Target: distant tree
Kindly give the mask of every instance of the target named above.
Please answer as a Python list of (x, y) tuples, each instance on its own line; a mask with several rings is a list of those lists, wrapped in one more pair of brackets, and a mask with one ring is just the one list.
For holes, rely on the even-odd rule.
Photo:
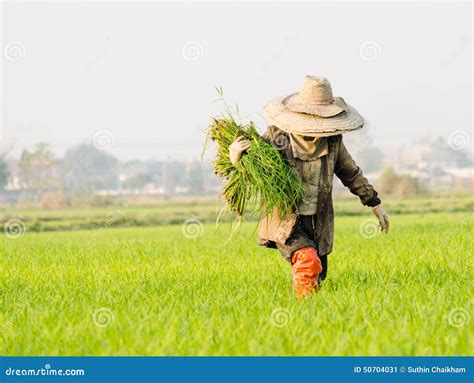
[(7, 185), (10, 175), (9, 169), (4, 157), (0, 155), (0, 190), (4, 190), (6, 185)]
[(55, 157), (54, 153), (49, 149), (49, 145), (45, 143), (40, 143), (36, 145), (35, 150), (31, 152), (25, 149), (23, 150), (18, 164), (19, 168), (20, 183), (23, 188), (29, 192), (33, 192), (37, 200), (43, 192), (56, 186), (57, 186), (57, 178), (54, 173), (54, 169), (58, 162)]
[(164, 188), (166, 193), (174, 194), (177, 187), (186, 187), (186, 168), (184, 163), (176, 161), (167, 162), (163, 162), (162, 166), (161, 183)]
[(379, 192), (385, 194), (389, 194), (399, 196), (418, 194), (422, 191), (417, 179), (409, 175), (400, 175), (396, 173), (392, 167), (387, 167), (389, 168), (385, 168), (383, 172), (377, 181), (377, 188)]
[(63, 179), (64, 189), (76, 192), (90, 192), (96, 190), (116, 189), (118, 186), (118, 160), (113, 156), (105, 152), (98, 149), (91, 144), (84, 143), (71, 148), (66, 151), (63, 162)]
[(144, 186), (152, 181), (152, 177), (150, 174), (142, 173), (129, 178), (122, 182), (122, 188), (127, 189), (142, 189)]
[(389, 194), (393, 193), (397, 183), (397, 177), (395, 172), (393, 168), (391, 167), (386, 167), (380, 176), (377, 181), (377, 187), (379, 191), (379, 192)]
[(188, 167), (187, 172), (186, 182), (189, 188), (189, 194), (196, 195), (202, 194), (204, 191), (204, 184), (203, 171), (201, 165), (201, 163), (197, 161), (193, 161)]
[(138, 160), (134, 159), (136, 160), (131, 160), (124, 162), (121, 166), (121, 171), (128, 172), (142, 173), (146, 173), (147, 171), (147, 166), (145, 162)]
[(146, 172), (151, 175), (152, 179), (152, 181), (157, 187), (163, 186), (164, 164), (163, 162), (159, 161), (151, 160), (153, 161), (148, 161), (146, 164)]
[(398, 196), (411, 195), (419, 194), (423, 191), (417, 179), (409, 175), (399, 175), (399, 181), (394, 190), (394, 194)]

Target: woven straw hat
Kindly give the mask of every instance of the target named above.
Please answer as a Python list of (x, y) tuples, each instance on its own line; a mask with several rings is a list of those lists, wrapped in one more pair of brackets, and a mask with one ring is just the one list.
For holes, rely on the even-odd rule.
[(349, 105), (340, 97), (333, 97), (331, 85), (325, 77), (306, 76), (304, 82), (303, 89), (299, 92), (288, 96), (278, 97), (268, 103), (264, 106), (264, 114), (267, 120), (272, 124), (285, 131), (301, 135), (308, 135), (327, 136), (334, 135), (362, 128), (364, 123), (363, 119), (357, 111)]

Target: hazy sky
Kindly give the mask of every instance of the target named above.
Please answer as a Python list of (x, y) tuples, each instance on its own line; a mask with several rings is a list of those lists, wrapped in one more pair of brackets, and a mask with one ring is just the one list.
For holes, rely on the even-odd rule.
[(2, 3), (2, 93), (1, 116), (3, 143), (16, 141), (16, 148), (29, 147), (40, 141), (48, 141), (59, 154), (73, 144), (96, 137), (105, 140), (112, 153), (122, 158), (188, 159), (199, 156), (209, 118), (221, 112), (222, 106), (213, 102), (217, 97), (215, 85), (223, 86), (228, 104), (238, 103), (242, 115), (254, 119), (263, 130), (266, 124), (261, 115), (262, 105), (273, 97), (298, 91), (306, 74), (323, 75), (330, 79), (335, 96), (342, 96), (364, 116), (371, 127), (370, 134), (377, 145), (390, 149), (424, 137), (448, 136), (454, 131), (463, 131), (472, 139), (472, 5), (468, 3), (274, 3), (177, 3), (155, 2), (139, 3), (130, 1), (102, 3)]

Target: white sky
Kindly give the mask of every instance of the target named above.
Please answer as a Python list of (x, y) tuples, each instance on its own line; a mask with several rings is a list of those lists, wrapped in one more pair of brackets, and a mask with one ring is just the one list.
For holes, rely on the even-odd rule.
[[(2, 3), (2, 90), (1, 117), (3, 142), (16, 141), (15, 148), (29, 147), (40, 141), (50, 142), (59, 155), (71, 145), (92, 138), (97, 131), (108, 130), (115, 141), (110, 151), (121, 158), (191, 159), (199, 156), (206, 126), (211, 116), (221, 112), (214, 86), (222, 85), (229, 104), (238, 103), (241, 113), (257, 121), (262, 130), (266, 126), (261, 114), (262, 105), (273, 97), (298, 91), (306, 74), (323, 75), (330, 79), (335, 96), (342, 96), (367, 119), (374, 142), (383, 148), (392, 149), (421, 138), (445, 136), (456, 130), (466, 131), (472, 141), (472, 3), (296, 3), (292, 2), (240, 3), (139, 3), (131, 2), (86, 3)], [(21, 54), (18, 60), (7, 52), (7, 44), (18, 41)], [(364, 59), (361, 48), (366, 43), (377, 52), (373, 60)]]

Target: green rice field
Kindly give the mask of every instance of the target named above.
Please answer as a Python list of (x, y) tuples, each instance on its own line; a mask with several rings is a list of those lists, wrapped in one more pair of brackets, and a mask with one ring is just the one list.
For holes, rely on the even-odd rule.
[[(361, 214), (336, 216), (335, 247), (329, 258), (329, 274), (319, 293), (311, 299), (296, 301), (291, 291), (291, 268), (276, 251), (257, 247), (254, 222), (245, 223), (229, 240), (229, 226), (225, 224), (220, 227), (197, 219), (174, 225), (116, 227), (107, 224), (106, 217), (93, 230), (24, 232), (0, 236), (0, 351), (3, 355), (472, 355), (473, 274), (472, 267), (474, 215), (471, 210), (444, 212), (410, 212), (391, 215), (391, 229), (388, 235), (373, 230), (374, 219), (369, 210), (361, 207)], [(33, 215), (24, 212), (25, 223)]]

